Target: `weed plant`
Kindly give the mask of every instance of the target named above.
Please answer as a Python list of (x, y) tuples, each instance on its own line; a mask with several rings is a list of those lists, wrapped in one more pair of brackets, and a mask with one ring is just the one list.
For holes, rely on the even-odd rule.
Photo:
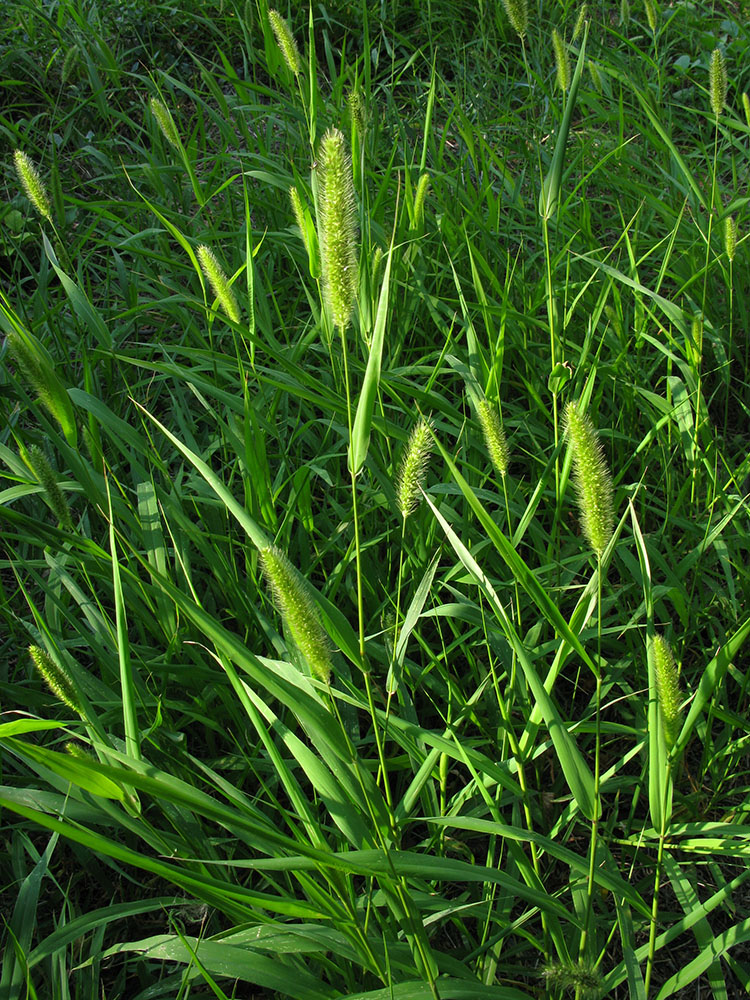
[(0, 312), (0, 602), (1, 998), (289, 997), (298, 1000), (743, 997), (750, 988), (747, 636), (750, 632), (748, 175), (750, 63), (743, 5), (402, 0), (269, 8), (265, 0), (127, 4), (92, 0), (10, 0), (0, 32), (1, 95)]

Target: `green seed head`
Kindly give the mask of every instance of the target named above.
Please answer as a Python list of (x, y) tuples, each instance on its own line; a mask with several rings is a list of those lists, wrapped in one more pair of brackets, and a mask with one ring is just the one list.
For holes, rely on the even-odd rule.
[(164, 103), (156, 97), (152, 97), (149, 102), (151, 111), (164, 137), (170, 145), (179, 150), (181, 145), (177, 129), (175, 123), (171, 114)]
[(366, 131), (367, 125), (367, 119), (365, 107), (361, 92), (358, 90), (354, 90), (348, 95), (347, 100), (351, 121), (357, 135), (361, 140)]
[(611, 478), (597, 434), (588, 415), (580, 412), (575, 403), (569, 403), (565, 410), (564, 420), (566, 432), (572, 447), (574, 479), (581, 516), (583, 534), (594, 551), (600, 556), (606, 547), (613, 533), (614, 521)]
[(591, 77), (593, 83), (596, 90), (600, 96), (603, 92), (603, 86), (601, 74), (597, 64), (591, 60), (587, 60), (587, 64)]
[(14, 151), (14, 164), (20, 181), (25, 192), (35, 209), (41, 217), (51, 222), (51, 205), (44, 185), (36, 168), (29, 157), (19, 149)]
[(718, 121), (726, 102), (728, 83), (727, 72), (723, 53), (717, 47), (712, 54), (709, 75), (710, 104), (715, 118)]
[(8, 331), (6, 340), (9, 354), (41, 402), (59, 423), (70, 444), (77, 445), (77, 431), (73, 406), (66, 389), (58, 377), (52, 364), (42, 346), (33, 335), (26, 331), (22, 334), (17, 330), (13, 329)]
[(294, 568), (285, 554), (277, 546), (268, 546), (260, 551), (261, 564), (288, 635), (310, 667), (312, 674), (321, 681), (328, 682), (332, 669), (332, 660), (327, 636), (324, 630), (318, 610), (302, 577)]
[(28, 650), (34, 666), (55, 696), (64, 704), (78, 715), (83, 717), (83, 710), (79, 696), (69, 672), (56, 661), (44, 650), (39, 647), (31, 645)]
[(576, 42), (582, 33), (587, 17), (587, 4), (583, 3), (580, 8), (579, 11), (572, 36), (572, 41)]
[(571, 78), (571, 69), (569, 55), (567, 46), (558, 30), (553, 28), (552, 39), (555, 58), (557, 81), (558, 85), (563, 92), (567, 92), (570, 86)]
[(630, 15), (630, 7), (629, 0), (621, 0), (620, 5), (620, 23), (625, 26), (629, 25)]
[(240, 323), (241, 315), (234, 294), (222, 269), (214, 253), (206, 245), (202, 245), (197, 248), (196, 254), (201, 268), (222, 308), (231, 321)]
[(551, 990), (575, 993), (577, 1000), (591, 1000), (600, 996), (601, 986), (601, 977), (595, 969), (585, 964), (561, 963), (548, 964), (543, 970), (542, 974)]
[(649, 27), (653, 34), (656, 34), (658, 23), (658, 11), (657, 0), (644, 0), (645, 11)]
[(679, 735), (680, 725), (680, 693), (678, 677), (679, 673), (670, 644), (662, 635), (658, 634), (653, 637), (652, 643), (653, 659), (656, 677), (657, 693), (666, 741), (667, 750), (671, 751), (675, 744)]
[(417, 229), (421, 229), (424, 219), (424, 208), (425, 200), (430, 184), (430, 177), (428, 173), (424, 173), (420, 176), (414, 196), (413, 217), (413, 223), (412, 228)]
[(736, 252), (737, 238), (737, 227), (736, 220), (731, 216), (727, 216), (724, 220), (723, 234), (724, 240), (724, 246), (725, 252), (731, 264), (734, 260)]
[(43, 450), (38, 445), (32, 445), (27, 453), (22, 456), (43, 489), (48, 505), (57, 518), (60, 525), (69, 531), (73, 531), (73, 523), (67, 502), (59, 486), (57, 478), (49, 460)]
[(493, 466), (499, 475), (504, 478), (507, 473), (509, 464), (509, 452), (504, 431), (497, 408), (488, 399), (482, 399), (477, 405), (477, 414), (482, 430), (486, 447)]
[(268, 13), (269, 21), (278, 45), (287, 66), (295, 77), (299, 76), (302, 66), (300, 53), (293, 35), (285, 19), (275, 10), (269, 9)]
[(747, 124), (750, 129), (750, 96), (745, 92), (743, 92), (742, 97), (743, 106)]
[(431, 431), (433, 426), (429, 420), (422, 418), (413, 429), (403, 453), (396, 480), (396, 493), (397, 505), (404, 520), (418, 508), (422, 498), (421, 489), (425, 479), (433, 444)]
[(511, 25), (521, 39), (525, 38), (528, 28), (528, 0), (503, 0), (503, 5)]
[(342, 331), (347, 327), (354, 307), (358, 286), (358, 256), (354, 193), (351, 166), (343, 134), (338, 129), (330, 129), (322, 140), (318, 156), (319, 184), (319, 235), (324, 293), (335, 326)]

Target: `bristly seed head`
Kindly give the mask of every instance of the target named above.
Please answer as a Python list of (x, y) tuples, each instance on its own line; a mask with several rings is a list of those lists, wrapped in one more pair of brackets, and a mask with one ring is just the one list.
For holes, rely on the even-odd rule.
[(43, 450), (37, 445), (32, 445), (26, 454), (22, 453), (22, 457), (35, 476), (42, 487), (48, 504), (61, 526), (69, 531), (73, 531), (74, 527), (68, 504), (60, 488), (57, 478), (50, 462)]
[(402, 455), (395, 486), (397, 505), (404, 520), (417, 509), (422, 499), (421, 488), (424, 483), (431, 453), (433, 448), (432, 427), (431, 421), (422, 417), (412, 431)]
[(324, 293), (335, 326), (343, 332), (348, 325), (355, 303), (358, 287), (358, 257), (355, 200), (351, 166), (343, 134), (338, 129), (330, 129), (323, 138), (318, 155), (319, 187), (319, 237)]
[(750, 97), (747, 92), (743, 92), (742, 97), (743, 106), (748, 127), (750, 128)]
[(84, 713), (80, 699), (70, 674), (44, 650), (39, 647), (30, 645), (28, 651), (34, 666), (57, 699), (81, 717)]
[(562, 963), (550, 963), (542, 971), (542, 975), (551, 989), (572, 992), (581, 1000), (592, 1000), (600, 995), (601, 985), (601, 977), (596, 969), (584, 964)]
[(525, 38), (528, 28), (528, 0), (503, 0), (503, 5), (511, 25), (521, 39)]
[(149, 102), (151, 111), (164, 137), (170, 145), (179, 150), (181, 145), (176, 125), (170, 112), (162, 101), (156, 97), (151, 97)]
[(656, 34), (658, 25), (658, 11), (657, 0), (644, 0), (644, 5), (647, 19), (650, 29), (654, 35)]
[(197, 248), (196, 254), (201, 268), (222, 308), (231, 321), (240, 323), (241, 316), (237, 302), (233, 292), (216, 256), (209, 247), (202, 245)]
[(588, 415), (580, 412), (576, 404), (571, 402), (566, 407), (564, 417), (565, 431), (570, 441), (573, 458), (574, 479), (581, 516), (583, 534), (597, 555), (601, 556), (612, 536), (614, 525), (612, 481), (598, 436)]
[(313, 675), (319, 680), (328, 682), (332, 669), (332, 662), (328, 639), (322, 624), (319, 612), (304, 580), (294, 568), (285, 554), (277, 546), (269, 546), (259, 551), (262, 569), (273, 593), (275, 601), (287, 631), (287, 638), (291, 639), (308, 664)]
[(732, 263), (735, 259), (737, 240), (737, 226), (736, 219), (732, 216), (726, 216), (724, 220), (724, 228), (723, 232), (724, 240), (724, 247), (728, 260)]
[(501, 477), (505, 477), (507, 473), (509, 464), (509, 452), (505, 434), (497, 407), (487, 399), (481, 399), (477, 405), (477, 414), (482, 430), (486, 447), (493, 466)]
[(40, 216), (48, 221), (52, 222), (51, 205), (46, 190), (39, 174), (31, 159), (23, 152), (17, 149), (14, 153), (14, 162), (17, 174), (27, 196)]
[(587, 17), (587, 4), (584, 2), (581, 6), (578, 14), (572, 36), (572, 41), (576, 42), (582, 33), (584, 28)]
[(269, 21), (278, 45), (287, 66), (294, 76), (298, 77), (301, 71), (302, 63), (299, 50), (293, 35), (285, 19), (275, 9), (269, 9), (268, 14)]
[(728, 80), (724, 56), (720, 49), (715, 48), (712, 53), (709, 76), (710, 86), (710, 103), (714, 116), (717, 122), (725, 106), (728, 86)]
[(565, 93), (569, 90), (571, 79), (571, 73), (570, 60), (567, 45), (556, 27), (552, 34), (552, 39), (554, 51), (556, 68), (557, 82), (561, 90)]
[(672, 750), (679, 736), (680, 724), (680, 704), (679, 673), (670, 644), (661, 634), (655, 634), (652, 641), (653, 660), (656, 678), (657, 693), (668, 753)]

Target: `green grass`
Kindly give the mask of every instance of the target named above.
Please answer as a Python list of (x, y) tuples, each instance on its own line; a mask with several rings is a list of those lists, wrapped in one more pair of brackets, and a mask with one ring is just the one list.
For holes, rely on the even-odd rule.
[[(265, 1), (181, 4), (14, 0), (0, 30), (2, 194), (0, 205), (0, 534), (1, 997), (84, 998), (290, 997), (299, 1000), (741, 997), (750, 987), (748, 637), (750, 633), (748, 167), (750, 144), (747, 5), (590, 3), (574, 42), (580, 5), (533, 5), (522, 42), (500, 3), (424, 0), (282, 8), (302, 57), (298, 74), (277, 45)], [(328, 129), (340, 129), (352, 160), (357, 274), (320, 226), (332, 188), (319, 147)], [(39, 216), (14, 168), (14, 150), (28, 155), (48, 193), (51, 219)], [(719, 114), (708, 75), (715, 48), (724, 55), (729, 87)], [(559, 87), (552, 28), (568, 47), (570, 90)], [(584, 445), (566, 435), (565, 412), (589, 415)], [(598, 505), (611, 487), (613, 518), (596, 525)]]

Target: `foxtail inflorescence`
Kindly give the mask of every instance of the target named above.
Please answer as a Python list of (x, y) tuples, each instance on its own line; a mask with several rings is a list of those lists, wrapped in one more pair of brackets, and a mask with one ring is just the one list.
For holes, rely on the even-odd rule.
[(269, 21), (277, 43), (287, 66), (296, 78), (302, 70), (302, 63), (299, 50), (293, 35), (285, 19), (275, 9), (269, 9), (268, 14)]
[(197, 247), (197, 257), (202, 270), (222, 308), (231, 321), (240, 323), (241, 316), (236, 299), (223, 270), (217, 258), (211, 249), (204, 245)]
[(493, 466), (498, 474), (503, 478), (507, 474), (509, 463), (509, 453), (506, 438), (497, 407), (489, 399), (482, 399), (477, 404), (477, 413), (487, 450)]
[(511, 25), (521, 39), (525, 38), (528, 28), (528, 0), (503, 0), (503, 5)]
[(728, 86), (728, 80), (724, 56), (720, 49), (716, 48), (712, 52), (709, 74), (709, 93), (711, 106), (714, 116), (718, 120), (725, 106)]
[(71, 531), (73, 530), (73, 523), (67, 502), (59, 486), (57, 478), (50, 462), (43, 450), (37, 445), (32, 445), (26, 453), (22, 455), (27, 465), (33, 473), (42, 487), (48, 504), (61, 526)]
[(667, 749), (670, 752), (678, 739), (680, 727), (680, 704), (679, 673), (670, 644), (661, 634), (655, 634), (652, 640), (653, 660), (656, 678), (657, 693)]
[(576, 1000), (588, 1000), (600, 996), (601, 986), (601, 977), (597, 970), (587, 965), (577, 964), (570, 963), (553, 963), (548, 965), (543, 969), (542, 974), (551, 990), (575, 993)]
[(149, 103), (151, 111), (164, 137), (170, 145), (179, 150), (181, 145), (176, 125), (170, 112), (162, 101), (156, 97), (151, 97)]
[(28, 198), (40, 216), (48, 221), (52, 222), (51, 205), (45, 187), (35, 166), (27, 154), (17, 149), (14, 153), (14, 163), (20, 181)]
[(350, 160), (343, 135), (338, 129), (330, 129), (322, 139), (318, 155), (319, 243), (320, 247), (324, 294), (335, 326), (342, 331), (348, 326), (355, 303), (358, 286), (358, 256), (354, 190)]
[(556, 27), (552, 34), (552, 40), (555, 58), (557, 83), (561, 90), (565, 93), (569, 90), (571, 79), (571, 68), (569, 55), (566, 43)]
[(307, 662), (313, 675), (319, 680), (327, 682), (332, 670), (332, 661), (328, 638), (323, 627), (319, 612), (305, 582), (284, 553), (276, 546), (272, 545), (260, 550), (261, 565), (290, 639)]
[(564, 419), (566, 432), (572, 447), (574, 479), (581, 515), (583, 534), (593, 549), (600, 557), (612, 536), (614, 524), (612, 480), (597, 433), (588, 415), (580, 411), (576, 403), (571, 402), (566, 406)]
[(398, 508), (404, 520), (418, 508), (422, 498), (421, 489), (424, 483), (433, 445), (431, 421), (422, 417), (412, 431), (402, 455), (395, 486), (397, 503)]
[(35, 645), (30, 645), (28, 651), (35, 668), (42, 677), (54, 695), (64, 704), (78, 715), (84, 715), (80, 698), (69, 672), (51, 657), (46, 651)]

